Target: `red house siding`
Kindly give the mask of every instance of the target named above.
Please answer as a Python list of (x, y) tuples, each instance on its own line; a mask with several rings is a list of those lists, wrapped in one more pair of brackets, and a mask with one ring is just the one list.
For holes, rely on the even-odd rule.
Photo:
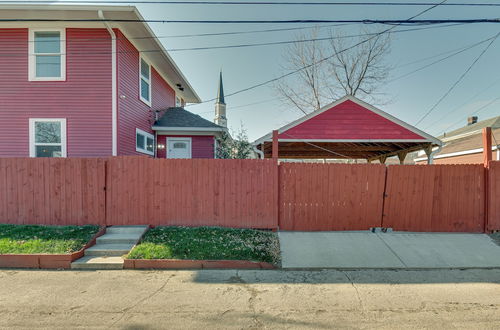
[(0, 29), (0, 157), (29, 157), (29, 118), (67, 118), (67, 157), (111, 156), (111, 43), (109, 33), (104, 29), (66, 29), (66, 81), (49, 82), (37, 81), (28, 81), (28, 28)]
[(279, 135), (279, 139), (342, 139), (346, 140), (357, 139), (422, 139), (422, 137), (403, 127), (377, 114), (350, 100), (347, 100), (320, 114), (315, 116), (296, 126), (287, 130)]
[[(192, 140), (192, 158), (214, 158), (214, 136), (193, 136), (167, 135), (169, 136), (163, 135), (158, 135), (157, 140), (158, 144), (162, 144), (166, 145), (166, 137), (190, 137)], [(157, 149), (157, 158), (166, 158), (166, 154), (167, 152), (166, 148), (164, 149)]]
[(117, 149), (119, 155), (143, 155), (136, 151), (136, 127), (152, 134), (151, 126), (154, 120), (154, 110), (162, 110), (175, 105), (175, 92), (156, 71), (153, 66), (151, 72), (151, 82), (152, 106), (150, 107), (140, 100), (139, 95), (139, 52), (125, 36), (119, 31), (117, 31), (118, 69), (118, 141)]

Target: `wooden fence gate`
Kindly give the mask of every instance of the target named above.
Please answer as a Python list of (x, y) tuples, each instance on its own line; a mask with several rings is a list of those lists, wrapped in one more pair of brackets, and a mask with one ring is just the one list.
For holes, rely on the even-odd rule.
[(387, 174), (382, 226), (401, 231), (461, 232), (482, 232), (484, 228), (484, 184), (485, 172), (483, 164), (476, 165), (413, 165), (387, 166)]
[(365, 230), (371, 227), (380, 227), (386, 166), (378, 164), (339, 164), (283, 163), (280, 166), (280, 203), (279, 226), (281, 230), (315, 231), (356, 230)]

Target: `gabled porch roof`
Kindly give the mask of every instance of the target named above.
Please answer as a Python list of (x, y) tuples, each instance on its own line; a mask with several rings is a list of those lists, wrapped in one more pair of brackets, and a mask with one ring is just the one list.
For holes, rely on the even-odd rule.
[[(436, 138), (418, 129), (375, 107), (352, 96), (346, 96), (293, 122), (278, 129), (275, 138), (278, 144), (278, 158), (322, 159), (327, 158), (347, 159), (351, 158), (373, 160), (378, 159), (384, 162), (386, 157), (397, 155), (403, 159), (408, 152), (424, 149), (430, 151), (433, 146), (441, 146), (442, 142)], [(269, 133), (252, 143), (264, 153), (264, 157), (268, 158), (272, 157), (272, 149), (273, 133)]]

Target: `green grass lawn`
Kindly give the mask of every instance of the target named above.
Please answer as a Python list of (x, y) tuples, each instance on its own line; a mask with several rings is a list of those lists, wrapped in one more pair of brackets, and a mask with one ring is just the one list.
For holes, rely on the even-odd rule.
[(0, 254), (62, 254), (71, 253), (79, 250), (99, 231), (99, 226), (88, 225), (82, 226), (53, 226), (31, 225), (20, 225), (0, 224)]
[(276, 233), (264, 231), (245, 229), (236, 229), (216, 227), (199, 227), (195, 228), (185, 227), (157, 227), (147, 232), (141, 244), (135, 247), (128, 255), (128, 259), (182, 259), (205, 260), (244, 260), (268, 262), (278, 264), (280, 260), (279, 241)]

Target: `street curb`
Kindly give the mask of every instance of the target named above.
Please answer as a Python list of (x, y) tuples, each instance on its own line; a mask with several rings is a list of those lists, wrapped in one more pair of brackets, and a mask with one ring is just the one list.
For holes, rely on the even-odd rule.
[(123, 267), (125, 269), (276, 269), (275, 265), (265, 262), (257, 262), (242, 260), (190, 260), (168, 259), (125, 259)]

